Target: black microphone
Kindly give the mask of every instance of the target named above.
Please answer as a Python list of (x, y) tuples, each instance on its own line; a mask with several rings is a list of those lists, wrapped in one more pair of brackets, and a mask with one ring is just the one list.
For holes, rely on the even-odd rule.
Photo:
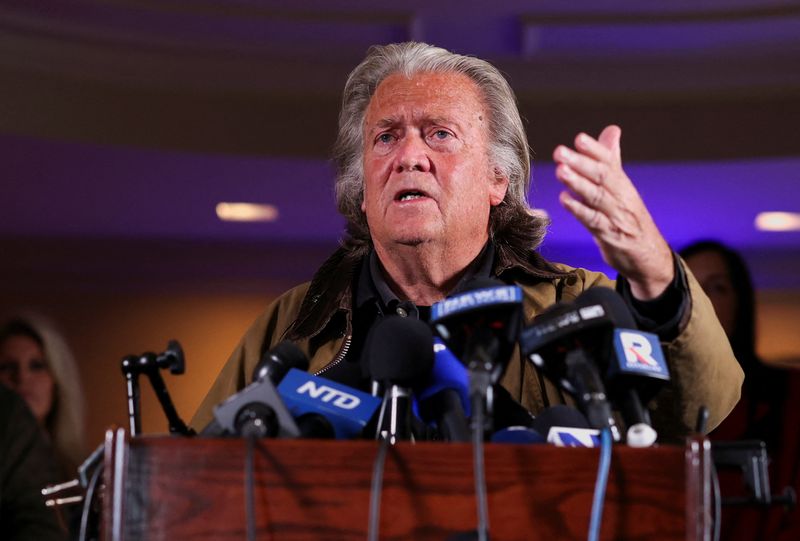
[(289, 370), (293, 368), (300, 370), (307, 371), (309, 367), (309, 361), (303, 352), (291, 340), (284, 340), (263, 354), (261, 358), (254, 368), (252, 376), (252, 381), (256, 381), (268, 378), (274, 385), (278, 385)]
[(637, 330), (634, 318), (622, 297), (613, 290), (605, 288), (594, 288), (581, 295), (584, 306), (601, 306), (615, 327), (605, 332), (598, 359), (604, 372), (606, 387), (610, 398), (620, 411), (627, 429), (627, 444), (637, 447), (647, 447), (655, 442), (657, 435), (652, 428), (649, 413), (645, 406), (669, 380), (669, 374), (658, 336)]
[(371, 328), (367, 342), (369, 346), (368, 358), (372, 379), (383, 383), (386, 389), (378, 420), (376, 438), (388, 440), (392, 445), (400, 440), (414, 439), (411, 428), (411, 400), (412, 388), (429, 375), (434, 362), (433, 343), (433, 335), (428, 325), (414, 318), (406, 318), (392, 315), (382, 318)]
[(278, 394), (276, 386), (291, 367), (304, 371), (308, 369), (309, 363), (304, 353), (295, 345), (289, 341), (283, 341), (263, 354), (254, 371), (254, 381), (243, 389), (214, 408), (214, 420), (202, 431), (201, 435), (216, 436), (231, 434), (247, 437), (296, 437), (300, 435), (300, 430)]
[(616, 429), (603, 382), (595, 360), (599, 357), (598, 347), (602, 349), (604, 337), (614, 324), (603, 309), (592, 304), (591, 298), (585, 299), (586, 291), (572, 303), (558, 303), (538, 316), (532, 325), (523, 330), (520, 336), (520, 345), (523, 357), (527, 357), (550, 378), (575, 397), (577, 403), (588, 419), (591, 427), (599, 429), (609, 427), (614, 434)]
[[(480, 404), (480, 408), (487, 413), (484, 429), (491, 427), (493, 407), (493, 385), (499, 381), (506, 369), (517, 340), (521, 323), (522, 291), (518, 286), (509, 286), (495, 279), (479, 278), (469, 282), (461, 292), (433, 305), (431, 317), (431, 324), (447, 346), (470, 370), (470, 396), (473, 404)], [(473, 405), (472, 410), (473, 425), (480, 416)]]

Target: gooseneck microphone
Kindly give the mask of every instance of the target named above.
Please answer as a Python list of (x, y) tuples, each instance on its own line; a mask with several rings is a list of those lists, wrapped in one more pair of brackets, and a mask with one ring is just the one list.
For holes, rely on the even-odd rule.
[(384, 399), (379, 415), (376, 434), (377, 439), (384, 439), (393, 444), (401, 440), (413, 439), (411, 427), (411, 401), (412, 389), (427, 377), (431, 370), (434, 362), (433, 343), (433, 335), (428, 325), (416, 319), (391, 315), (383, 318), (371, 327), (366, 343), (370, 349), (367, 353), (372, 380), (381, 382), (385, 389)]
[(542, 312), (531, 325), (521, 332), (520, 345), (523, 357), (529, 358), (540, 370), (573, 396), (592, 427), (597, 429), (608, 428), (615, 430), (611, 409), (603, 382), (596, 361), (598, 354), (597, 350), (612, 323), (602, 308), (581, 302), (585, 292), (572, 303), (559, 303)]

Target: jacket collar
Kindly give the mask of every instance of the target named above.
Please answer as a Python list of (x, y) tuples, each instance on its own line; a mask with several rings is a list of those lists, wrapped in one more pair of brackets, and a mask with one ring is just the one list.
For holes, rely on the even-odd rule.
[[(308, 290), (303, 300), (297, 317), (285, 333), (285, 338), (292, 340), (309, 339), (317, 335), (326, 327), (337, 312), (351, 313), (353, 306), (353, 289), (358, 271), (362, 265), (363, 258), (368, 256), (371, 246), (365, 243), (354, 247), (341, 247), (328, 258), (313, 277)], [(505, 243), (493, 241), (496, 254), (493, 275), (527, 283), (531, 282), (561, 280), (572, 273), (559, 270), (541, 256), (537, 251), (530, 250), (522, 254)], [(351, 332), (349, 316), (347, 319), (347, 332)]]

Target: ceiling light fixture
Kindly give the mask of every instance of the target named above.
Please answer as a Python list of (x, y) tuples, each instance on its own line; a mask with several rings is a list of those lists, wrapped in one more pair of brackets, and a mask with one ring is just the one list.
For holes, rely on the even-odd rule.
[(279, 215), (278, 209), (273, 205), (266, 204), (244, 203), (221, 202), (216, 205), (216, 213), (218, 218), (223, 221), (248, 222), (273, 222), (277, 220)]
[(800, 231), (800, 213), (792, 212), (760, 212), (755, 219), (755, 225), (756, 229), (763, 231), (775, 232)]

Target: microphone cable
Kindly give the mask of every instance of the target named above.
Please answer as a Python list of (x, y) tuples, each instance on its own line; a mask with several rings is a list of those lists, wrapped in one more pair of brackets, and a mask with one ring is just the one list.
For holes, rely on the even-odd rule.
[(600, 458), (591, 511), (588, 540), (591, 541), (598, 541), (600, 536), (603, 509), (607, 486), (610, 467), (612, 447), (612, 438), (610, 429), (607, 427), (600, 430)]
[(254, 476), (254, 451), (256, 443), (256, 437), (253, 433), (245, 437), (246, 448), (245, 471), (245, 505), (246, 523), (247, 541), (255, 541), (256, 536), (254, 488), (255, 483)]
[(719, 479), (716, 467), (712, 461), (710, 468), (711, 482), (714, 500), (713, 533), (712, 541), (720, 541), (722, 512), (721, 505), (722, 500)]
[(94, 504), (95, 494), (103, 471), (103, 467), (97, 467), (92, 474), (87, 486), (86, 493), (84, 497), (84, 505), (81, 514), (80, 526), (78, 540), (81, 541), (90, 541), (89, 532), (90, 525), (89, 525), (91, 509)]
[(470, 370), (470, 385), (471, 407), (472, 412), (471, 423), (473, 458), (473, 467), (477, 513), (478, 517), (477, 532), (478, 541), (489, 541), (489, 517), (484, 455), (484, 441), (486, 426), (486, 413), (493, 410), (494, 390), (491, 384), (491, 375), (489, 371), (480, 367)]
[(379, 444), (378, 451), (373, 464), (373, 469), (371, 481), (369, 510), (368, 527), (368, 541), (378, 541), (379, 537), (380, 521), (381, 500), (386, 458), (387, 453), (390, 443), (388, 438), (379, 438)]
[(484, 452), (483, 442), (484, 434), (484, 397), (475, 392), (472, 403), (473, 423), (472, 433), (473, 461), (476, 501), (478, 517), (477, 533), (479, 541), (489, 541), (489, 524), (487, 494), (485, 475)]

